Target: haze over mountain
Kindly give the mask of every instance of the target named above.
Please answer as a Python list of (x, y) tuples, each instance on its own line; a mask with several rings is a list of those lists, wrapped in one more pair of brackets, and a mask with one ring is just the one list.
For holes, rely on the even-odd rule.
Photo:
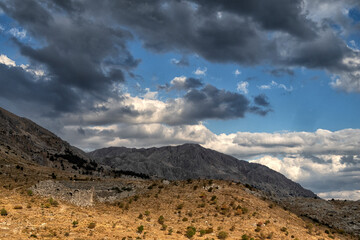
[(141, 149), (118, 147), (103, 148), (89, 153), (90, 157), (95, 160), (98, 164), (109, 166), (115, 169), (132, 171), (171, 180), (199, 179), (221, 179), (238, 181), (244, 184), (248, 184), (264, 191), (275, 195), (279, 197), (285, 197), (289, 196), (316, 197), (316, 195), (310, 191), (303, 188), (298, 184), (288, 179), (281, 174), (263, 165), (240, 160), (213, 150), (204, 148), (197, 144), (186, 144), (178, 146), (169, 146), (157, 148)]

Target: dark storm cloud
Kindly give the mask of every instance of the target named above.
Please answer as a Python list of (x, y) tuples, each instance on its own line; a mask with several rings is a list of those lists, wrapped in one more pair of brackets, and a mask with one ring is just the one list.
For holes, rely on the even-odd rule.
[(158, 0), (150, 2), (143, 0), (137, 1), (87, 1), (81, 12), (103, 20), (105, 15), (109, 22), (127, 26), (138, 34), (145, 47), (156, 52), (164, 52), (176, 50), (186, 54), (197, 54), (210, 61), (217, 62), (232, 62), (251, 65), (271, 62), (276, 65), (285, 67), (292, 66), (304, 66), (310, 68), (319, 68), (336, 71), (346, 68), (341, 60), (345, 57), (352, 56), (353, 52), (340, 37), (333, 32), (333, 25), (330, 21), (313, 22), (308, 16), (309, 12), (303, 8), (304, 4), (302, 0), (289, 1), (285, 0), (253, 1), (226, 1), (212, 0), (168, 1)]
[(187, 119), (191, 119), (197, 121), (203, 119), (224, 119), (241, 118), (245, 116), (245, 113), (251, 112), (250, 102), (244, 95), (236, 93), (218, 89), (211, 85), (206, 85), (205, 87), (199, 90), (195, 89), (190, 90), (184, 97), (185, 103), (183, 110), (182, 118)]
[[(30, 90), (40, 84), (46, 85), (48, 90), (56, 96), (62, 91), (71, 98), (72, 105), (61, 106), (70, 101), (60, 96), (45, 102), (53, 104), (55, 111), (77, 111), (80, 104), (86, 103), (85, 108), (97, 101), (104, 102), (110, 97), (115, 97), (112, 90), (114, 84), (123, 83), (127, 77), (135, 76), (131, 71), (138, 66), (140, 60), (133, 57), (125, 44), (136, 35), (146, 48), (156, 52), (176, 52), (183, 55), (196, 54), (212, 62), (231, 62), (248, 65), (271, 63), (277, 66), (272, 74), (293, 74), (287, 67), (300, 66), (338, 71), (348, 70), (343, 61), (344, 57), (357, 55), (334, 32), (328, 22), (316, 23), (310, 20), (300, 0), (237, 1), (203, 0), (177, 1), (154, 0), (150, 2), (145, 0), (131, 1), (104, 1), (90, 0), (85, 2), (78, 0), (69, 1), (1, 0), (0, 7), (8, 15), (19, 23), (37, 43), (33, 46), (29, 46), (20, 41), (14, 40), (23, 56), (29, 58), (31, 65), (44, 67), (47, 81), (27, 81)], [(173, 87), (191, 91), (185, 95), (184, 100), (187, 104), (184, 111), (191, 119), (218, 118), (222, 119), (242, 117), (246, 111), (266, 115), (270, 109), (263, 109), (265, 102), (257, 99), (257, 106), (252, 106), (244, 96), (228, 92), (207, 86), (199, 90), (195, 89), (203, 86), (192, 78), (184, 85)], [(188, 65), (187, 59), (183, 58), (174, 62), (183, 65)], [(31, 93), (13, 91), (14, 95), (20, 97)], [(193, 110), (192, 103), (199, 109), (200, 103), (205, 105), (198, 111)], [(159, 86), (166, 89), (170, 86)], [(88, 98), (84, 102), (84, 94)]]
[(25, 102), (34, 102), (42, 106), (42, 108), (48, 107), (49, 109), (54, 108), (54, 115), (58, 112), (67, 112), (75, 109), (79, 109), (79, 104), (80, 98), (77, 92), (71, 89), (65, 87), (61, 84), (57, 83), (51, 83), (41, 78), (34, 82), (34, 75), (19, 67), (9, 67), (3, 64), (0, 64), (0, 94), (1, 98), (5, 98), (11, 101), (20, 103)]
[(313, 38), (316, 34), (314, 30), (314, 23), (307, 19), (305, 15), (301, 13), (301, 7), (302, 1), (300, 0), (289, 1), (285, 0), (272, 0), (264, 1), (260, 0), (244, 1), (232, 1), (210, 0), (194, 0), (197, 2), (205, 9), (211, 12), (215, 10), (228, 12), (253, 18), (256, 22), (260, 24), (263, 29), (270, 30), (276, 30), (286, 32), (290, 34), (304, 39)]
[(261, 94), (259, 95), (254, 97), (254, 102), (256, 105), (265, 106), (263, 107), (268, 107), (270, 104), (268, 100), (268, 98), (265, 94)]
[[(45, 70), (47, 79), (45, 84), (48, 90), (55, 95), (61, 90), (66, 97), (67, 92), (92, 96), (88, 100), (93, 101), (97, 100), (104, 101), (111, 95), (112, 84), (125, 82), (125, 73), (136, 67), (140, 61), (133, 57), (126, 47), (126, 41), (132, 38), (131, 34), (117, 26), (113, 28), (100, 21), (93, 21), (90, 16), (72, 15), (72, 11), (64, 12), (53, 4), (30, 0), (26, 1), (13, 0), (0, 2), (0, 7), (10, 16), (26, 29), (28, 33), (39, 41), (40, 46), (33, 47), (24, 44), (18, 40), (13, 39), (18, 46), (22, 55), (28, 58), (32, 66), (42, 66)], [(53, 103), (55, 110), (64, 111), (77, 111), (77, 107), (84, 98), (76, 97), (71, 97), (73, 104), (65, 106), (70, 100), (64, 102), (61, 96), (54, 99), (44, 99), (44, 104), (49, 101)], [(22, 89), (29, 92), (19, 92), (14, 94), (19, 97), (30, 94), (30, 89), (35, 88), (39, 83), (27, 80), (27, 84), (32, 86)], [(55, 1), (61, 7), (74, 9), (71, 1)], [(13, 81), (24, 83), (21, 79), (14, 78)], [(82, 8), (78, 3), (77, 8)]]

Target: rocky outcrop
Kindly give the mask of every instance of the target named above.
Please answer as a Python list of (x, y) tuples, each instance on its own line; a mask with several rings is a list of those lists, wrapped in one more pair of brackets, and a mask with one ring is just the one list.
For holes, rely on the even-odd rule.
[(300, 185), (286, 178), (285, 176), (262, 165), (240, 160), (213, 150), (206, 149), (196, 144), (185, 144), (183, 145), (174, 147), (170, 146), (158, 148), (140, 149), (120, 147), (112, 147), (97, 150), (89, 153), (90, 157), (98, 163), (109, 166), (115, 169), (130, 171), (172, 180), (195, 179), (199, 178), (232, 180), (253, 186), (268, 193), (272, 194), (278, 197), (298, 196), (307, 197), (317, 197), (314, 193), (301, 187)]

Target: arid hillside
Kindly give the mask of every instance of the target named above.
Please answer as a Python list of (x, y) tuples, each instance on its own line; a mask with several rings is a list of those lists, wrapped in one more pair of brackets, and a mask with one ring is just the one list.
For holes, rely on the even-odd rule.
[(2, 173), (0, 192), (0, 239), (126, 239), (250, 239), (357, 239), (338, 230), (320, 225), (308, 219), (303, 219), (272, 202), (259, 197), (259, 192), (250, 190), (242, 185), (228, 181), (212, 180), (162, 181), (127, 179), (118, 179), (117, 181), (145, 186), (143, 190), (132, 196), (124, 198), (113, 203), (97, 203), (90, 207), (79, 207), (64, 201), (36, 195), (25, 187), (19, 187), (9, 190), (8, 186), (16, 185), (13, 179), (5, 178)]

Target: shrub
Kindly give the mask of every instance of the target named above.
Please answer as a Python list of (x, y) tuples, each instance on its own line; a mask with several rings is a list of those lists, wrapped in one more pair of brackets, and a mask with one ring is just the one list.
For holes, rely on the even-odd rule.
[(77, 227), (78, 223), (78, 221), (76, 220), (72, 222), (73, 227)]
[(137, 232), (140, 233), (142, 233), (144, 229), (144, 227), (145, 226), (141, 225), (137, 228)]
[(0, 215), (2, 216), (6, 216), (9, 214), (7, 212), (3, 207), (0, 211)]
[(33, 192), (30, 188), (28, 191), (27, 189), (27, 195), (29, 196), (33, 196)]
[(214, 195), (211, 197), (211, 201), (214, 201), (217, 197)]
[(188, 218), (184, 217), (182, 220), (183, 222), (188, 221)]
[(241, 236), (243, 237), (240, 239), (245, 240), (249, 240), (249, 236), (245, 234)]
[(158, 218), (158, 223), (162, 225), (162, 223), (163, 225), (165, 220), (164, 217), (162, 215)]
[(224, 231), (222, 231), (218, 233), (217, 237), (220, 239), (226, 239), (228, 237), (228, 233)]
[(149, 211), (145, 211), (144, 215), (145, 214), (147, 217), (148, 215), (149, 217), (150, 213)]
[(280, 231), (285, 232), (287, 231), (287, 228), (286, 227), (282, 227), (280, 230)]
[(167, 229), (167, 225), (163, 224), (161, 228), (162, 231), (165, 231)]
[(89, 230), (90, 229), (94, 229), (96, 225), (96, 223), (92, 222), (88, 225)]
[(196, 228), (192, 226), (188, 226), (186, 231), (185, 236), (189, 238), (189, 239), (193, 237), (196, 233)]
[(201, 237), (202, 236), (206, 234), (206, 230), (203, 230), (203, 229), (199, 231)]
[(56, 207), (60, 204), (55, 200), (52, 198), (50, 198), (49, 201), (50, 205)]
[(138, 217), (139, 219), (143, 219), (143, 214), (140, 213)]

